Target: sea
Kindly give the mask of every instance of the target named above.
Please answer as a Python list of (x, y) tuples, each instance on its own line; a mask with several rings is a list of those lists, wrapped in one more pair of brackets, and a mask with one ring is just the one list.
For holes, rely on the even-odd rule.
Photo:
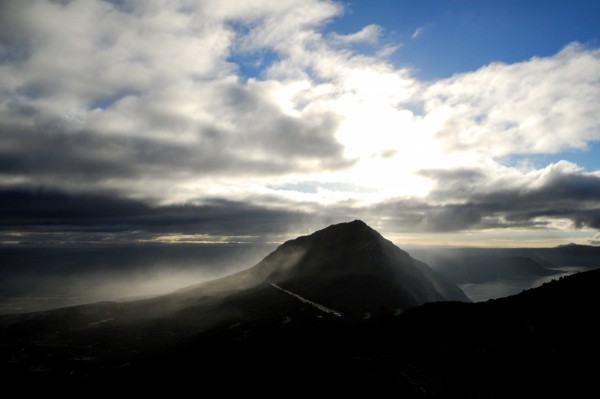
[(591, 269), (579, 266), (566, 266), (548, 269), (556, 272), (555, 274), (543, 276), (538, 276), (529, 278), (511, 279), (499, 279), (494, 281), (482, 283), (475, 283), (459, 284), (459, 286), (472, 302), (483, 302), (492, 299), (496, 299), (517, 294), (525, 290), (538, 287), (553, 280), (576, 273)]

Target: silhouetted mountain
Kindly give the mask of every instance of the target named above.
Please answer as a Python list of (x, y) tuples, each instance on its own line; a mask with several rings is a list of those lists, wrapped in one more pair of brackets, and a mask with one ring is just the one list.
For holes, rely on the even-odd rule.
[(531, 250), (532, 253), (540, 259), (548, 261), (558, 266), (579, 266), (593, 268), (600, 268), (600, 247), (584, 245), (568, 245), (568, 246), (552, 248), (544, 250), (543, 249)]
[(317, 302), (325, 304), (348, 315), (369, 311), (405, 309), (428, 302), (444, 300), (469, 301), (456, 285), (445, 282), (425, 264), (413, 258), (361, 221), (333, 225), (310, 235), (287, 241), (252, 268), (221, 279), (180, 290), (179, 295), (193, 296), (239, 291), (266, 283), (274, 283)]

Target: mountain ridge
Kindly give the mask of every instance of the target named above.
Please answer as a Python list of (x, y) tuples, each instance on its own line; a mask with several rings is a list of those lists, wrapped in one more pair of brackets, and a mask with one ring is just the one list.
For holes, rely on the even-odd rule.
[(443, 300), (470, 301), (458, 287), (444, 280), (425, 264), (413, 258), (359, 219), (351, 222), (335, 224), (310, 234), (286, 241), (254, 266), (230, 276), (178, 290), (176, 294), (182, 295), (215, 294), (219, 292), (234, 292), (254, 287), (264, 283), (276, 283), (318, 302), (329, 303), (334, 309), (337, 305), (345, 313), (352, 313), (360, 302), (360, 312), (378, 310), (391, 307), (404, 309), (432, 301)]

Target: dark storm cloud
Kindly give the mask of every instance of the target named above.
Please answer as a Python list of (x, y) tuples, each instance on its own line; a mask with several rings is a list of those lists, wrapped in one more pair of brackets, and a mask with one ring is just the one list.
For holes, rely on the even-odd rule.
[(478, 170), (473, 168), (461, 168), (459, 169), (444, 170), (436, 169), (421, 170), (418, 174), (422, 176), (427, 177), (433, 180), (437, 183), (437, 189), (430, 196), (431, 199), (438, 199), (442, 201), (452, 198), (468, 198), (471, 192), (486, 179), (485, 174)]
[(427, 203), (425, 200), (398, 200), (383, 203), (378, 205), (373, 208), (373, 212), (380, 216), (385, 217), (386, 221), (386, 227), (390, 228), (396, 231), (413, 232), (443, 232), (465, 230), (473, 228), (479, 228), (482, 224), (482, 214), (478, 208), (472, 204), (452, 204), (436, 205)]
[(291, 212), (269, 209), (249, 204), (216, 199), (205, 205), (185, 205), (151, 206), (141, 201), (113, 197), (106, 195), (93, 195), (87, 194), (75, 195), (57, 191), (21, 189), (0, 190), (0, 223), (2, 233), (5, 239), (15, 232), (24, 233), (30, 238), (44, 238), (46, 233), (57, 233), (58, 240), (71, 241), (69, 240), (99, 241), (101, 237), (112, 236), (138, 240), (149, 239), (162, 234), (204, 234), (218, 236), (241, 236), (278, 234), (285, 231), (289, 225), (301, 222), (306, 215), (299, 212)]
[(511, 228), (548, 228), (552, 219), (569, 219), (578, 228), (587, 227), (600, 229), (600, 179), (597, 175), (566, 168), (562, 165), (553, 165), (536, 178), (526, 179), (515, 185), (513, 181), (490, 186), (485, 184), (493, 177), (486, 177), (482, 171), (461, 169), (457, 170), (429, 170), (421, 173), (436, 182), (436, 187), (427, 199), (394, 201), (376, 206), (377, 211), (391, 218), (392, 223), (399, 228), (407, 230), (414, 229), (428, 231), (455, 231), (468, 229)]
[(443, 169), (428, 169), (420, 171), (419, 174), (424, 176), (433, 178), (438, 181), (443, 181), (445, 185), (449, 182), (454, 184), (458, 182), (463, 182), (461, 183), (470, 182), (468, 183), (475, 182), (482, 180), (485, 176), (480, 170), (469, 168), (462, 168), (458, 169), (447, 170)]
[(58, 119), (51, 120), (38, 116), (34, 110), (23, 108), (18, 110), (23, 117), (28, 117), (34, 123), (26, 125), (0, 123), (0, 174), (7, 176), (26, 176), (34, 183), (52, 181), (60, 186), (61, 182), (90, 184), (94, 182), (111, 179), (127, 180), (147, 176), (156, 178), (192, 175), (200, 177), (210, 174), (257, 175), (275, 175), (288, 172), (316, 168), (337, 168), (350, 166), (350, 162), (343, 158), (341, 146), (330, 134), (336, 123), (331, 117), (325, 116), (315, 124), (303, 122), (290, 117), (264, 117), (263, 126), (254, 123), (243, 137), (208, 126), (199, 129), (198, 140), (192, 143), (180, 143), (147, 137), (114, 135), (68, 128)]
[[(20, 176), (24, 175), (34, 179), (53, 178), (71, 181), (84, 181), (91, 182), (114, 176), (130, 177), (136, 174), (137, 163), (124, 162), (127, 159), (134, 159), (136, 155), (143, 165), (158, 155), (156, 161), (160, 162), (169, 157), (169, 151), (159, 152), (146, 140), (136, 140), (115, 138), (111, 140), (83, 132), (70, 133), (62, 131), (60, 126), (49, 124), (33, 127), (12, 126), (4, 124), (0, 124), (0, 173), (4, 175)], [(120, 162), (116, 161), (121, 157), (126, 157)]]
[(468, 229), (480, 223), (482, 217), (480, 213), (476, 208), (460, 205), (446, 205), (439, 207), (434, 207), (427, 210), (423, 222), (425, 230), (432, 231), (452, 231)]
[(530, 187), (524, 187), (520, 189), (506, 189), (498, 188), (487, 193), (475, 193), (469, 199), (479, 208), (491, 215), (502, 215), (508, 222), (529, 223), (534, 227), (536, 219), (543, 218), (555, 219), (562, 218), (571, 220), (577, 228), (586, 227), (598, 228), (600, 224), (600, 177), (577, 171), (555, 170), (550, 171), (546, 177), (538, 184), (532, 183)]

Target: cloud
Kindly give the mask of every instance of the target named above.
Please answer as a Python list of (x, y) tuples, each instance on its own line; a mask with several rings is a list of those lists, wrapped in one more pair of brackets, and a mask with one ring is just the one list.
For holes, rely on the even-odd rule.
[[(487, 180), (483, 171), (464, 170), (448, 171), (426, 171), (427, 175), (438, 182), (433, 195), (429, 198), (393, 199), (365, 207), (351, 202), (320, 206), (283, 201), (279, 198), (251, 198), (245, 202), (237, 202), (224, 199), (204, 199), (204, 203), (152, 206), (143, 201), (116, 197), (112, 194), (71, 194), (41, 189), (33, 190), (19, 189), (3, 190), (0, 196), (3, 211), (0, 215), (4, 228), (3, 241), (65, 241), (80, 242), (108, 240), (130, 242), (149, 241), (243, 241), (287, 238), (286, 231), (301, 232), (308, 226), (319, 226), (354, 218), (362, 218), (385, 231), (400, 233), (414, 233), (472, 231), (496, 229), (521, 229), (600, 228), (600, 176), (584, 172), (564, 163), (551, 165), (542, 172), (532, 174), (522, 181), (502, 185), (477, 186), (474, 182)], [(277, 188), (281, 190), (313, 191), (323, 183), (313, 182)], [(458, 189), (461, 194), (445, 195)]]
[(288, 29), (301, 31), (334, 14), (338, 8), (318, 2), (307, 2), (308, 15), (291, 12), (296, 3), (288, 2), (277, 6), (256, 2), (244, 12), (226, 2), (204, 2), (198, 5), (174, 2), (133, 2), (75, 1), (62, 3), (37, 1), (27, 4), (11, 1), (3, 3), (1, 37), (9, 49), (0, 64), (0, 79), (6, 82), (0, 102), (0, 166), (0, 184), (17, 181), (33, 185), (48, 185), (63, 189), (92, 189), (96, 186), (123, 192), (130, 196), (154, 196), (167, 184), (171, 193), (184, 186), (217, 176), (234, 182), (249, 176), (266, 176), (347, 168), (354, 161), (346, 158), (336, 136), (339, 116), (332, 111), (315, 107), (291, 110), (282, 107), (278, 93), (287, 89), (286, 83), (252, 80), (242, 83), (237, 76), (237, 67), (228, 60), (240, 36), (230, 24), (233, 19), (252, 28), (245, 38), (244, 46), (264, 46), (280, 37), (267, 37), (262, 17), (275, 18), (284, 14)]
[(398, 49), (402, 47), (402, 44), (398, 44), (396, 45), (387, 45), (382, 48), (377, 52), (376, 56), (383, 59), (390, 56), (395, 53)]
[(570, 149), (584, 149), (589, 141), (600, 140), (600, 127), (597, 120), (591, 117), (600, 104), (600, 49), (587, 49), (577, 44), (571, 44), (553, 57), (537, 58), (514, 64), (495, 63), (470, 73), (459, 74), (431, 85), (424, 94), (425, 118), (439, 121), (440, 129), (435, 133), (451, 151), (473, 151), (492, 157), (501, 157), (510, 154), (555, 153)]
[(411, 37), (414, 41), (415, 40), (420, 37), (424, 33), (425, 29), (425, 27), (417, 27), (413, 33), (412, 33)]
[(354, 33), (345, 35), (341, 35), (336, 33), (335, 32), (331, 34), (331, 38), (336, 42), (345, 44), (358, 43), (376, 43), (379, 39), (382, 32), (382, 28), (380, 26), (373, 24), (366, 26), (359, 31)]
[(421, 225), (427, 230), (441, 231), (448, 230), (506, 228), (556, 228), (556, 222), (569, 221), (570, 227), (581, 228), (585, 227), (596, 229), (600, 227), (600, 175), (596, 173), (588, 173), (565, 160), (519, 177), (514, 171), (512, 177), (488, 175), (486, 170), (431, 170), (422, 172), (435, 180), (436, 186), (428, 198), (427, 206), (421, 206), (419, 210), (423, 216)]
[(301, 212), (270, 209), (250, 204), (220, 199), (205, 200), (204, 204), (188, 204), (157, 206), (152, 206), (142, 201), (116, 197), (111, 194), (76, 194), (44, 189), (5, 189), (0, 192), (0, 217), (4, 233), (2, 239), (7, 240), (29, 241), (64, 242), (113, 241), (136, 242), (151, 241), (168, 235), (173, 239), (181, 235), (204, 235), (206, 240), (218, 240), (223, 236), (225, 241), (246, 240), (250, 236), (259, 241), (268, 240), (270, 235), (277, 235), (285, 232), (290, 225), (301, 223), (307, 216)]
[[(189, 140), (167, 140), (146, 135), (111, 134), (88, 129), (74, 130), (62, 120), (54, 120), (36, 115), (31, 116), (26, 126), (0, 123), (0, 168), (2, 175), (25, 179), (30, 185), (51, 184), (56, 187), (88, 186), (92, 188), (96, 184), (117, 190), (132, 189), (131, 183), (143, 179), (164, 180), (179, 178), (183, 182), (190, 178), (216, 177), (231, 174), (240, 177), (251, 175), (274, 175), (295, 171), (346, 167), (350, 162), (343, 157), (341, 145), (329, 134), (337, 122), (334, 116), (315, 113), (304, 121), (281, 113), (255, 98), (247, 91), (232, 94), (222, 90), (220, 99), (229, 99), (239, 111), (238, 120), (248, 123), (246, 130), (229, 129), (218, 126), (201, 125)], [(253, 120), (253, 112), (264, 116), (259, 120)], [(144, 121), (156, 119), (156, 114)], [(152, 127), (161, 126), (157, 121)]]
[[(87, 232), (118, 234), (132, 239), (163, 234), (218, 235), (282, 232), (307, 220), (332, 221), (375, 215), (397, 231), (447, 231), (598, 228), (598, 174), (561, 161), (541, 168), (508, 164), (506, 159), (585, 148), (600, 138), (600, 50), (572, 43), (556, 54), (511, 64), (495, 63), (433, 82), (419, 81), (409, 69), (397, 67), (384, 60), (401, 44), (378, 44), (383, 28), (371, 24), (352, 34), (324, 33), (325, 24), (344, 13), (341, 3), (313, 0), (253, 1), (91, 1), (7, 1), (0, 2), (0, 197), (15, 211), (3, 213), (6, 231), (59, 232), (77, 237)], [(265, 57), (254, 77), (238, 60)], [(360, 54), (358, 43), (371, 43), (374, 55)], [(59, 207), (60, 200), (81, 214), (74, 215)], [(106, 212), (102, 217), (89, 212), (95, 207)], [(413, 40), (423, 33), (422, 27), (414, 31)]]
[(600, 246), (600, 233), (598, 233), (594, 235), (592, 239), (588, 241), (588, 245), (599, 246)]

